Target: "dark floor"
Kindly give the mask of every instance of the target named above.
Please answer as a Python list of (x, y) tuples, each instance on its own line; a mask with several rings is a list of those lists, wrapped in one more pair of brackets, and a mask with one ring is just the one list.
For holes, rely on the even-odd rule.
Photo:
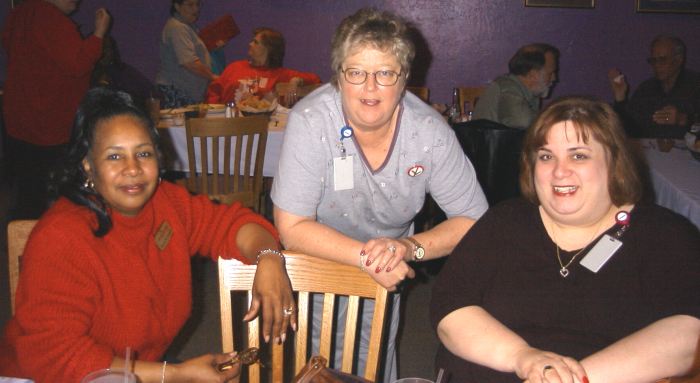
[[(399, 377), (420, 377), (434, 379), (433, 365), (438, 342), (429, 322), (428, 310), (431, 286), (440, 265), (439, 261), (422, 264), (417, 270), (417, 277), (404, 287), (402, 300), (402, 325), (399, 336)], [(216, 269), (213, 263), (194, 262), (195, 294), (200, 303), (195, 305), (191, 321), (171, 349), (170, 355), (178, 359), (185, 359), (205, 353), (220, 351), (218, 298)], [(0, 247), (0, 328), (10, 317), (9, 283), (7, 269), (7, 237), (6, 233), (7, 213), (13, 193), (6, 175), (4, 163), (0, 160)]]

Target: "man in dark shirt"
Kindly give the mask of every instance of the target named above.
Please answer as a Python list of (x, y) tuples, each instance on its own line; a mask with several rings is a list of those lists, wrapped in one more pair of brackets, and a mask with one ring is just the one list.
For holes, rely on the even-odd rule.
[(626, 97), (628, 86), (623, 75), (615, 68), (608, 73), (615, 100), (614, 107), (624, 120), (628, 134), (633, 137), (665, 137), (682, 138), (689, 126), (699, 118), (700, 108), (700, 74), (684, 68), (686, 56), (685, 44), (677, 37), (660, 35), (651, 42), (651, 56), (647, 59), (655, 76), (641, 83), (628, 101)]

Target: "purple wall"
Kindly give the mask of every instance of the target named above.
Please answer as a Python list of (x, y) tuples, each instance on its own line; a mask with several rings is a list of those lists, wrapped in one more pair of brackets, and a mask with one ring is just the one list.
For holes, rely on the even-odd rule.
[[(651, 72), (644, 60), (648, 54), (648, 43), (654, 35), (661, 33), (677, 34), (688, 44), (688, 67), (700, 70), (700, 47), (696, 40), (700, 35), (700, 15), (635, 13), (635, 0), (598, 0), (595, 9), (532, 8), (523, 6), (523, 0), (311, 0), (251, 0), (247, 1), (205, 0), (199, 24), (203, 25), (225, 12), (232, 13), (242, 32), (225, 48), (228, 61), (244, 58), (252, 29), (257, 26), (269, 26), (283, 31), (287, 40), (287, 55), (284, 66), (318, 73), (324, 81), (329, 79), (329, 47), (332, 34), (341, 19), (363, 6), (374, 6), (396, 12), (416, 24), (430, 53), (421, 57), (422, 62), (431, 62), (427, 71), (416, 70), (413, 75), (430, 87), (432, 102), (448, 102), (453, 86), (484, 84), (494, 77), (507, 71), (506, 63), (517, 47), (530, 42), (548, 42), (561, 49), (560, 82), (554, 89), (553, 96), (572, 94), (591, 94), (610, 99), (606, 70), (616, 66), (624, 72), (633, 88)], [(168, 15), (170, 1), (163, 0), (103, 0), (99, 1), (83, 1), (81, 8), (74, 16), (84, 32), (92, 31), (94, 10), (100, 6), (106, 6), (114, 17), (113, 35), (117, 40), (124, 60), (153, 79), (158, 65), (158, 35)], [(0, 6), (0, 18), (3, 22), (9, 11), (9, 5)], [(4, 78), (6, 61), (4, 55), (0, 59), (0, 78)]]

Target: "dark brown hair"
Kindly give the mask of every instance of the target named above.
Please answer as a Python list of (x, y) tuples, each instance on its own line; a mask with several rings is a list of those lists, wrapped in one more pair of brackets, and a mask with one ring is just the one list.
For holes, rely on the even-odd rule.
[(600, 143), (607, 153), (608, 178), (608, 191), (612, 202), (617, 206), (636, 203), (642, 198), (642, 185), (635, 159), (624, 132), (619, 117), (607, 103), (590, 97), (566, 97), (555, 101), (544, 109), (528, 130), (524, 138), (520, 174), (520, 185), (523, 196), (535, 204), (539, 204), (534, 184), (534, 170), (538, 155), (538, 150), (546, 144), (549, 131), (557, 123), (567, 121), (571, 123), (579, 139), (587, 143), (592, 139)]
[(267, 56), (265, 66), (269, 68), (277, 68), (282, 67), (285, 53), (285, 40), (283, 36), (280, 32), (270, 28), (264, 27), (260, 27), (253, 30), (254, 37), (260, 34), (261, 36), (261, 42), (267, 50)]

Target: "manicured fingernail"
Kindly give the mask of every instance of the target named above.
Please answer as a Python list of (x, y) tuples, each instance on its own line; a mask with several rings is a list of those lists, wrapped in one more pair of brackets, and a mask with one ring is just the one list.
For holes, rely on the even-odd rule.
[(372, 261), (371, 259), (367, 259), (366, 264), (366, 266), (370, 266), (372, 262)]
[(296, 324), (292, 324), (292, 328), (294, 332), (295, 331), (296, 333), (297, 329), (297, 325)]
[(265, 335), (264, 337), (265, 343), (269, 343), (270, 337), (269, 335)]
[(281, 339), (281, 340), (283, 344), (286, 340), (286, 334), (282, 334)]
[(387, 267), (385, 271), (388, 272), (392, 271), (391, 270), (391, 267)]
[(583, 379), (583, 383), (589, 383), (589, 380), (587, 376), (584, 376)]
[(364, 249), (362, 250), (361, 250), (360, 254), (361, 256), (365, 256), (366, 254)]
[(379, 273), (382, 269), (379, 265), (375, 270), (375, 273)]
[(276, 344), (280, 344), (281, 343), (280, 341), (280, 337), (275, 337), (275, 342)]

